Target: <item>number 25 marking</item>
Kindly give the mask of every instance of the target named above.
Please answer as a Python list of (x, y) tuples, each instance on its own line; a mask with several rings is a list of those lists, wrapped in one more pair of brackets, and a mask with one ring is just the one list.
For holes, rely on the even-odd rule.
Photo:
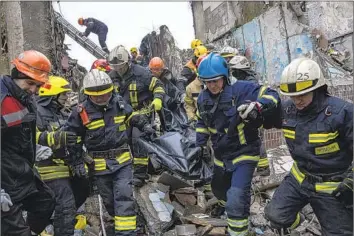
[(299, 80), (308, 80), (309, 78), (309, 77), (308, 73), (297, 73), (298, 78), (296, 79)]

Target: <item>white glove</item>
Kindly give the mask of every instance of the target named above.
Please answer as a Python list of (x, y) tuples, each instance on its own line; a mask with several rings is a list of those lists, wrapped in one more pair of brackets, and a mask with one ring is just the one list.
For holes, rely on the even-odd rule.
[(184, 104), (184, 100), (186, 96), (186, 93), (182, 93), (184, 94), (181, 94), (180, 99), (182, 104), (183, 102)]
[(243, 104), (238, 107), (237, 110), (238, 111), (241, 118), (246, 121), (256, 120), (260, 114), (262, 104), (258, 102), (251, 102), (249, 103)]
[(45, 160), (52, 156), (53, 153), (51, 148), (46, 146), (42, 146), (37, 144), (36, 147), (36, 161), (40, 161)]
[(6, 193), (4, 189), (1, 189), (1, 210), (5, 212), (9, 211), (11, 206), (13, 206), (13, 204), (9, 195), (9, 194)]

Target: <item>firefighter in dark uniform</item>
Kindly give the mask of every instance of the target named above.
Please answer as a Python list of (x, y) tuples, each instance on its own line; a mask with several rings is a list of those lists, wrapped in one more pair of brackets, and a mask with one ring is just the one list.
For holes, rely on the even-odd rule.
[(218, 54), (212, 53), (201, 61), (198, 70), (199, 78), (205, 83), (207, 88), (201, 92), (198, 98), (198, 119), (196, 127), (197, 137), (197, 146), (205, 147), (210, 136), (215, 156), (214, 161), (214, 169), (213, 178), (211, 184), (212, 190), (218, 200), (226, 202), (225, 209), (227, 214), (228, 234), (232, 236), (249, 235), (249, 221), (251, 193), (250, 192), (253, 173), (259, 160), (261, 142), (258, 135), (258, 128), (262, 125), (266, 128), (272, 128), (276, 126), (280, 127), (280, 99), (276, 91), (266, 87), (257, 85), (253, 83), (238, 81), (230, 86), (228, 66), (226, 60)]
[[(232, 76), (238, 80), (254, 82), (253, 83), (259, 84), (260, 80), (259, 76), (256, 72), (251, 69), (251, 65), (246, 57), (240, 55), (236, 55), (229, 61), (229, 65), (230, 71)], [(268, 161), (266, 150), (263, 142), (264, 136), (264, 131), (261, 127), (260, 130), (260, 136), (262, 143), (260, 153), (260, 160), (258, 163), (257, 168), (257, 172), (262, 176), (266, 176), (270, 175), (269, 160)]]
[(104, 52), (109, 53), (109, 51), (107, 47), (106, 41), (108, 30), (108, 29), (107, 25), (100, 21), (94, 18), (89, 18), (85, 19), (81, 17), (78, 20), (78, 24), (82, 26), (86, 26), (86, 29), (84, 33), (79, 33), (82, 35), (86, 37), (88, 37), (91, 32), (97, 34), (99, 41), (101, 47)]
[[(166, 68), (162, 59), (158, 57), (155, 57), (150, 60), (149, 65), (149, 69), (153, 76), (154, 76), (160, 80), (163, 84), (165, 89), (166, 94), (164, 97), (164, 107), (169, 108), (167, 109), (174, 110), (177, 106), (177, 104), (179, 104), (183, 102), (184, 98), (183, 92), (178, 87), (178, 83), (177, 79), (173, 76), (172, 72), (167, 68)], [(180, 83), (180, 86), (183, 86), (183, 83)]]
[[(32, 231), (39, 235), (50, 223), (50, 218), (54, 210), (55, 204), (54, 192), (41, 180), (39, 175), (34, 167), (36, 152), (36, 111), (35, 102), (32, 98), (34, 94), (38, 93), (38, 88), (48, 80), (48, 75), (51, 70), (51, 64), (47, 57), (38, 51), (30, 50), (22, 53), (11, 62), (15, 65), (11, 72), (11, 76), (0, 76), (1, 90), (1, 201), (2, 205), (1, 220), (1, 235), (12, 236), (30, 236)], [(26, 223), (21, 212), (27, 210), (27, 221)], [(8, 197), (6, 207), (4, 196)]]
[(113, 90), (113, 83), (109, 76), (104, 72), (94, 69), (86, 75), (83, 82), (84, 92), (89, 98), (73, 110), (65, 126), (65, 130), (69, 130), (74, 132), (80, 137), (82, 141), (75, 149), (71, 149), (69, 154), (76, 153), (73, 158), (72, 162), (72, 166), (78, 165), (75, 171), (78, 175), (87, 176), (86, 168), (82, 168), (82, 144), (84, 144), (87, 150), (85, 159), (89, 167), (89, 172), (92, 171), (94, 175), (94, 182), (108, 212), (114, 219), (114, 227), (107, 226), (108, 235), (113, 235), (117, 236), (126, 235), (136, 235), (136, 218), (134, 204), (132, 185), (132, 159), (128, 142), (129, 139), (127, 129), (131, 124), (146, 132), (153, 130), (146, 120), (138, 115), (132, 116), (132, 108), (117, 94)]
[[(76, 184), (74, 190), (71, 185), (71, 173), (66, 161), (68, 159), (67, 154), (67, 145), (75, 145), (77, 141), (76, 133), (59, 130), (65, 123), (70, 114), (70, 110), (65, 109), (65, 104), (68, 98), (67, 92), (71, 91), (70, 85), (68, 81), (61, 77), (55, 76), (50, 76), (49, 81), (40, 88), (37, 100), (37, 127), (36, 142), (41, 145), (50, 147), (55, 154), (50, 158), (36, 162), (36, 166), (40, 174), (42, 179), (53, 191), (56, 197), (56, 204), (54, 218), (54, 231), (56, 235), (71, 236), (74, 234), (74, 230), (76, 211), (77, 207), (83, 204), (88, 194), (88, 182), (80, 181), (75, 177), (74, 182), (81, 182), (81, 184)], [(75, 195), (77, 200), (77, 204), (75, 204)]]
[[(131, 105), (135, 113), (145, 114), (150, 119), (151, 110), (152, 106), (156, 111), (160, 111), (162, 108), (162, 103), (165, 92), (162, 82), (155, 77), (154, 78), (147, 69), (137, 64), (130, 63), (129, 52), (122, 46), (118, 46), (113, 49), (109, 55), (108, 60), (113, 70), (109, 74), (115, 85), (116, 90), (124, 99), (127, 103)], [(148, 179), (147, 169), (149, 161), (148, 155), (145, 151), (132, 148), (134, 159), (134, 177), (133, 184), (136, 186), (142, 186), (147, 178)], [(142, 134), (138, 129), (134, 128), (132, 130), (132, 141), (134, 144), (134, 139), (138, 139)]]
[(306, 58), (299, 58), (294, 60), (284, 69), (280, 82), (280, 92), (291, 99), (283, 103), (283, 132), (291, 155), (294, 161), (291, 171), (285, 178), (274, 194), (272, 199), (265, 209), (266, 216), (270, 221), (272, 226), (279, 231), (288, 231), (299, 225), (303, 218), (299, 213), (302, 208), (309, 203), (318, 219), (322, 229), (322, 235), (343, 235), (348, 236), (353, 234), (353, 175), (352, 171), (353, 151), (353, 104), (329, 95), (324, 77), (318, 64), (313, 60)]
[(194, 49), (194, 54), (193, 58), (188, 61), (183, 68), (181, 72), (181, 76), (185, 78), (184, 86), (183, 91), (185, 91), (185, 88), (193, 81), (194, 81), (197, 76), (197, 70), (196, 63), (199, 57), (208, 53), (208, 51), (206, 47), (202, 45), (198, 46)]

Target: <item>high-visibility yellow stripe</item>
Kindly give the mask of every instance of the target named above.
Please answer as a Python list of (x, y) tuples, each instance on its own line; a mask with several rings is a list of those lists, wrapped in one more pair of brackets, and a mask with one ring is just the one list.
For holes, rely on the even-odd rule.
[(229, 226), (236, 228), (242, 228), (248, 226), (248, 218), (240, 220), (228, 219), (227, 218), (227, 222)]
[(149, 90), (152, 91), (153, 91), (155, 86), (158, 79), (156, 77), (152, 77), (151, 82), (149, 86)]
[(301, 214), (297, 213), (296, 218), (294, 222), (290, 227), (292, 229), (294, 229), (299, 225), (300, 221), (301, 217), (300, 219), (300, 215)]
[(210, 134), (207, 128), (196, 128), (196, 132), (199, 133)]
[(119, 231), (134, 230), (136, 229), (136, 216), (115, 216), (115, 230)]
[(49, 147), (50, 147), (54, 146), (55, 142), (54, 137), (54, 133), (52, 132), (48, 132), (46, 133), (47, 135), (47, 143)]
[(242, 161), (248, 161), (246, 160), (258, 162), (260, 158), (260, 156), (252, 156), (246, 155), (242, 155), (232, 160), (233, 165), (234, 164), (238, 163)]
[(211, 191), (212, 189), (211, 190), (211, 185), (209, 184), (207, 184), (203, 186), (205, 191)]
[(237, 126), (238, 134), (240, 143), (241, 145), (246, 144), (246, 141), (244, 133), (244, 129), (243, 129), (245, 125), (246, 124), (242, 123), (238, 125)]
[(69, 167), (67, 166), (39, 166), (41, 167), (37, 167), (39, 173), (42, 174), (54, 172), (64, 172), (69, 171)]
[(153, 90), (153, 94), (158, 93), (165, 93), (165, 91), (162, 87), (158, 87)]
[(101, 171), (106, 170), (106, 163), (105, 159), (101, 158), (94, 158), (95, 166), (95, 171)]
[(214, 128), (208, 127), (209, 128), (207, 128), (209, 132), (210, 130), (210, 133), (216, 134), (217, 132), (218, 131)]
[(268, 167), (269, 165), (269, 160), (266, 158), (260, 158), (259, 163), (258, 161), (257, 167)]
[(133, 161), (134, 165), (146, 165), (146, 166), (148, 165), (148, 161), (149, 161), (148, 157), (143, 157), (137, 158), (139, 157), (134, 157)]
[(318, 192), (326, 193), (330, 194), (338, 187), (340, 183), (338, 182), (324, 182), (320, 183), (316, 183), (315, 186), (315, 191)]
[(57, 164), (64, 165), (65, 164), (64, 160), (55, 158), (51, 160), (53, 161), (53, 162)]
[(38, 144), (40, 136), (42, 133), (42, 132), (37, 131), (36, 134), (36, 144)]
[(214, 159), (214, 164), (220, 167), (224, 167), (224, 163), (221, 161), (215, 158)]
[(126, 129), (126, 125), (124, 124), (120, 124), (122, 125), (119, 125), (118, 131), (125, 131)]
[(292, 168), (291, 167), (291, 172), (295, 178), (299, 183), (299, 184), (303, 184), (302, 183), (305, 178), (305, 175), (299, 170), (296, 162), (294, 162)]
[(270, 95), (262, 95), (261, 99), (262, 98), (265, 98), (269, 100), (271, 100), (276, 104), (279, 102), (277, 100), (274, 96)]
[(84, 90), (84, 92), (86, 95), (97, 96), (103, 95), (108, 93), (112, 91), (113, 91), (114, 88), (113, 85), (108, 88), (102, 91), (96, 91), (98, 92), (92, 91), (87, 91), (87, 89)]
[(264, 93), (267, 88), (266, 86), (262, 86), (260, 89), (258, 96), (258, 98), (262, 97)]
[(221, 206), (225, 206), (226, 205), (226, 201), (222, 200), (218, 200), (218, 204)]
[(338, 131), (333, 132), (335, 133), (313, 133), (309, 134), (309, 143), (324, 143), (334, 139), (338, 137), (339, 135)]
[(119, 164), (121, 164), (130, 160), (131, 156), (130, 157), (130, 152), (125, 152), (121, 154), (116, 158), (116, 159)]
[(129, 86), (129, 91), (130, 101), (133, 108), (137, 107), (138, 105), (138, 104), (137, 87), (135, 82), (132, 82)]
[(114, 118), (114, 123), (117, 123), (115, 124), (119, 123), (123, 123), (126, 117), (127, 116), (117, 116), (115, 117)]
[(295, 139), (295, 131), (287, 129), (282, 129), (284, 134), (284, 137), (287, 138), (291, 139)]
[(97, 129), (97, 128), (105, 126), (104, 120), (102, 119), (98, 119), (100, 120), (93, 121), (86, 125), (86, 127), (90, 130)]

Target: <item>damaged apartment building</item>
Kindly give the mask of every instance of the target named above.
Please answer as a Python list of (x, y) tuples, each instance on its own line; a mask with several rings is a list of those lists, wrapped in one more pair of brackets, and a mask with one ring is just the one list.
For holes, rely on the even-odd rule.
[[(248, 58), (254, 70), (261, 75), (263, 84), (278, 88), (282, 70), (295, 58), (303, 56), (314, 58), (320, 64), (327, 80), (330, 93), (353, 103), (353, 2), (273, 2), (269, 1), (253, 2), (226, 1), (217, 2), (192, 1), (190, 4), (193, 15), (195, 37), (210, 45), (214, 46), (216, 51), (226, 46), (235, 47)], [(195, 181), (187, 180), (172, 171), (165, 170), (154, 176), (148, 184), (134, 192), (139, 208), (139, 214), (149, 235), (181, 236), (186, 235), (226, 235), (227, 220), (210, 218), (209, 214), (211, 207), (217, 203), (216, 199), (203, 193), (203, 188), (196, 185)], [(53, 65), (53, 73), (64, 76), (70, 80), (74, 91), (78, 91), (84, 76), (87, 71), (68, 55), (69, 46), (64, 44), (66, 33), (62, 25), (57, 22), (52, 2), (14, 2), (0, 2), (0, 74), (8, 74), (11, 67), (11, 60), (24, 50), (32, 49), (39, 50), (49, 57)], [(275, 235), (269, 227), (269, 223), (264, 217), (264, 208), (283, 178), (290, 170), (293, 161), (288, 151), (281, 130), (270, 130), (265, 132), (265, 144), (271, 168), (271, 175), (267, 177), (255, 176), (252, 185), (252, 200), (250, 221), (257, 235)], [(161, 56), (174, 74), (178, 75), (184, 65), (193, 53), (190, 49), (180, 49), (176, 46), (175, 41), (167, 26), (161, 26), (157, 32), (152, 32), (145, 36), (148, 43), (149, 57)], [(86, 204), (87, 219), (91, 227), (86, 230), (87, 235), (98, 235), (101, 222), (97, 197), (92, 197)], [(306, 220), (297, 230), (300, 235), (321, 235), (319, 224), (310, 206), (306, 206), (302, 212)], [(106, 212), (103, 218), (106, 223), (111, 220), (110, 216)], [(158, 166), (162, 163), (151, 163)]]

